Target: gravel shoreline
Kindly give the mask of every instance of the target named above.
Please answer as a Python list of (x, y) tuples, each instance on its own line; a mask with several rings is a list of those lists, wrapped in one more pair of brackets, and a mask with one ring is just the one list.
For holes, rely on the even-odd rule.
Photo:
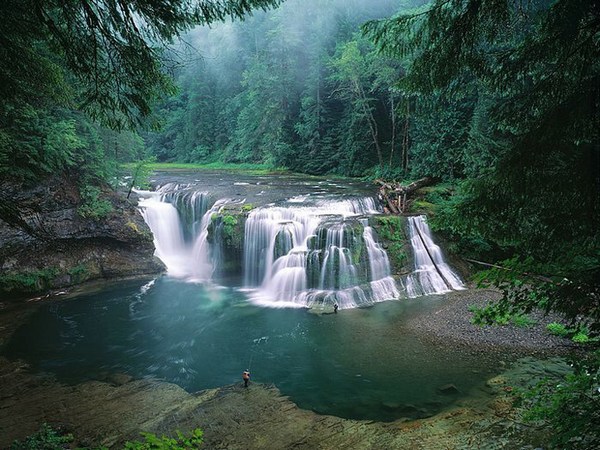
[(552, 335), (546, 329), (547, 324), (554, 321), (560, 321), (560, 317), (551, 315), (545, 315), (541, 312), (535, 312), (528, 315), (535, 323), (526, 327), (519, 327), (512, 324), (505, 325), (481, 326), (475, 325), (470, 322), (473, 314), (468, 310), (472, 306), (482, 307), (500, 299), (501, 293), (492, 289), (468, 289), (460, 291), (453, 291), (445, 295), (445, 300), (431, 313), (419, 315), (410, 319), (406, 325), (407, 329), (419, 335), (424, 339), (467, 347), (473, 351), (479, 351), (508, 350), (514, 353), (534, 354), (538, 356), (544, 356), (568, 353), (577, 349), (577, 345), (568, 339)]

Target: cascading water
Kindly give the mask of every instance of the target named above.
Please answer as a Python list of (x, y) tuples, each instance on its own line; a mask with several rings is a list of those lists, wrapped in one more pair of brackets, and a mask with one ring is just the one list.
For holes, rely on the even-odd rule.
[(142, 215), (149, 226), (154, 236), (155, 254), (166, 265), (168, 274), (175, 277), (186, 278), (197, 281), (209, 281), (215, 268), (215, 262), (211, 256), (210, 247), (207, 241), (207, 230), (213, 213), (217, 212), (228, 200), (218, 200), (210, 209), (207, 193), (197, 191), (188, 187), (175, 184), (167, 184), (155, 192), (137, 191), (141, 198), (139, 205)]
[(425, 295), (443, 293), (453, 290), (465, 289), (461, 280), (444, 261), (440, 247), (435, 244), (432, 239), (429, 227), (426, 221), (426, 216), (408, 217), (409, 233), (414, 255), (414, 261), (415, 269), (414, 273), (408, 276), (406, 280), (406, 292), (409, 297), (414, 297)]
[(398, 297), (399, 293), (391, 276), (386, 253), (375, 241), (372, 230), (360, 215), (378, 213), (373, 199), (366, 198), (336, 201), (322, 201), (311, 206), (299, 206), (305, 199), (294, 198), (288, 206), (266, 207), (252, 211), (245, 224), (245, 286), (254, 290), (253, 297), (259, 302), (268, 306), (283, 307), (289, 306), (306, 307), (338, 304), (341, 309), (361, 306)]
[(370, 285), (374, 301), (383, 301), (392, 298), (399, 298), (399, 293), (395, 281), (391, 274), (389, 259), (386, 252), (375, 239), (373, 233), (373, 229), (369, 226), (366, 219), (361, 220), (364, 227), (363, 237), (366, 245), (369, 260), (370, 278)]
[[(439, 247), (433, 243), (425, 216), (408, 217), (408, 227), (414, 255), (415, 272), (398, 281), (399, 290), (391, 272), (387, 253), (377, 241), (376, 235), (365, 216), (379, 213), (374, 199), (369, 197), (331, 200), (306, 195), (294, 197), (276, 206), (272, 204), (252, 210), (245, 223), (243, 262), (244, 287), (251, 291), (251, 298), (259, 303), (276, 307), (330, 307), (337, 303), (340, 309), (363, 306), (404, 296), (411, 297), (448, 292), (453, 289), (464, 289), (462, 282), (444, 261)], [(213, 214), (222, 211), (223, 205), (241, 202), (225, 199), (219, 200), (211, 206), (206, 192), (199, 191), (192, 185), (167, 184), (155, 192), (140, 191), (140, 207), (143, 216), (153, 232), (157, 256), (164, 262), (170, 275), (195, 281), (210, 281), (217, 268), (225, 266), (220, 259), (234, 256), (224, 254), (217, 220), (210, 243), (208, 239), (209, 227)]]

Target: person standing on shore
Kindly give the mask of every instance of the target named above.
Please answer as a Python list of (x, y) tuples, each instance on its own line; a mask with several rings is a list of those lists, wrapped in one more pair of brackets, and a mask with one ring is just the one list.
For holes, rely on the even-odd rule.
[(248, 368), (247, 370), (243, 372), (242, 376), (244, 383), (244, 387), (248, 387), (249, 380), (250, 378), (250, 373)]

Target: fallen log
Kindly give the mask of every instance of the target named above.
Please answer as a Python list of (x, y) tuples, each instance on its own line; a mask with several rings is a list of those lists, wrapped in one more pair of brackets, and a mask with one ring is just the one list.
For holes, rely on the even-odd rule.
[(391, 183), (378, 179), (374, 182), (380, 185), (379, 192), (379, 200), (383, 203), (385, 208), (390, 212), (394, 214), (398, 214), (403, 213), (407, 206), (407, 198), (409, 194), (420, 188), (431, 184), (435, 180), (431, 177), (425, 177), (403, 186), (398, 183)]
[(433, 178), (429, 177), (424, 177), (409, 184), (404, 186), (399, 185), (395, 187), (395, 192), (404, 194), (405, 193), (410, 193), (422, 187), (427, 186), (433, 183)]

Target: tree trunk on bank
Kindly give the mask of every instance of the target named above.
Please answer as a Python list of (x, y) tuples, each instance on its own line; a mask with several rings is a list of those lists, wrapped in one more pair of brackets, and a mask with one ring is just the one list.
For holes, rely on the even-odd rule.
[(414, 182), (404, 186), (397, 183), (390, 183), (379, 179), (374, 181), (380, 185), (378, 196), (380, 201), (384, 204), (384, 209), (393, 214), (402, 214), (407, 208), (408, 199), (411, 193), (423, 187), (433, 183), (433, 178), (429, 177), (424, 177)]

